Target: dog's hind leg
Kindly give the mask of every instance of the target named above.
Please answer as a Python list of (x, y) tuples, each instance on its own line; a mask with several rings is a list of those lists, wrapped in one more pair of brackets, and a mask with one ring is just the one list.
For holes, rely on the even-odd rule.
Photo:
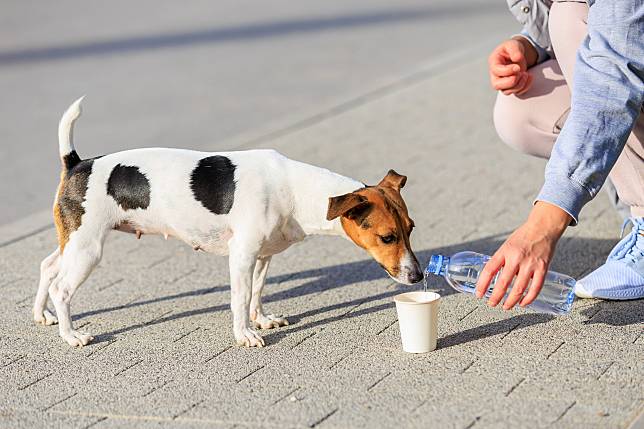
[[(250, 325), (250, 321), (249, 316), (253, 282), (253, 274), (257, 259), (257, 254), (259, 249), (253, 250), (253, 245), (246, 245), (242, 242), (240, 242), (238, 237), (235, 237), (229, 241), (229, 260), (231, 287), (231, 308), (233, 315), (233, 331), (237, 344), (249, 347), (264, 347), (264, 341), (260, 335)], [(253, 242), (257, 243), (258, 239)]]
[(48, 289), (52, 281), (57, 275), (59, 270), (60, 254), (60, 248), (58, 248), (42, 261), (40, 267), (40, 277), (39, 284), (33, 308), (33, 316), (35, 322), (45, 325), (52, 325), (57, 323), (56, 317), (46, 309), (48, 294)]
[[(73, 329), (70, 311), (71, 300), (78, 287), (83, 283), (100, 260), (102, 253), (103, 240), (100, 233), (90, 237), (86, 231), (85, 235), (74, 235), (65, 248), (60, 261), (60, 271), (49, 287), (49, 294), (54, 304), (59, 322), (59, 334), (70, 346), (79, 347), (86, 345), (93, 339), (90, 335), (81, 333)], [(76, 234), (81, 233), (80, 229)]]
[(262, 304), (262, 294), (271, 257), (258, 258), (254, 269), (252, 289), (252, 294), (250, 308), (250, 319), (253, 321), (256, 328), (267, 329), (276, 328), (288, 325), (288, 321), (284, 318), (276, 316), (272, 314), (265, 315)]

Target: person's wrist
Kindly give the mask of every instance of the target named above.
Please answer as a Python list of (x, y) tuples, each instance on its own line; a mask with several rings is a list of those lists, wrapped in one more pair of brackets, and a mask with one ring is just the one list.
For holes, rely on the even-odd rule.
[(537, 63), (538, 57), (538, 52), (532, 44), (528, 39), (520, 35), (516, 35), (510, 39), (519, 42), (522, 47), (526, 60), (526, 64), (528, 68), (532, 67)]
[(570, 224), (572, 218), (566, 211), (555, 205), (542, 201), (537, 201), (529, 215), (528, 222), (550, 239), (558, 240)]

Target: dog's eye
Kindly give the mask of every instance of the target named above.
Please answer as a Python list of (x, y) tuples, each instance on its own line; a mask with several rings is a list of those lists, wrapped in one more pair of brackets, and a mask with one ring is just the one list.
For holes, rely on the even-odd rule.
[(390, 244), (395, 242), (396, 241), (396, 237), (394, 234), (390, 234), (385, 236), (380, 236), (381, 241), (385, 244)]

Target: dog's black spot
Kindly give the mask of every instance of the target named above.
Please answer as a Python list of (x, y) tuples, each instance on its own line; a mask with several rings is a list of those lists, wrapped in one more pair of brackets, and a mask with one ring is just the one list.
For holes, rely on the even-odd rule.
[(71, 169), (81, 162), (81, 160), (79, 156), (75, 150), (72, 150), (71, 152), (64, 156), (63, 157), (63, 163), (65, 170), (69, 171)]
[(148, 180), (144, 174), (140, 172), (138, 167), (134, 166), (124, 166), (118, 163), (113, 169), (107, 183), (107, 194), (111, 196), (119, 205), (123, 210), (128, 210), (140, 208), (145, 209), (149, 206), (150, 200), (150, 185)]
[(66, 175), (59, 193), (57, 203), (60, 219), (62, 223), (63, 233), (68, 237), (71, 232), (77, 230), (81, 223), (81, 218), (85, 211), (82, 205), (85, 199), (89, 178), (92, 172), (94, 159), (88, 159), (77, 162), (74, 167), (66, 171)]
[(211, 212), (217, 215), (229, 213), (233, 205), (236, 184), (234, 178), (236, 166), (231, 162), (229, 158), (222, 156), (213, 156), (201, 159), (192, 172), (190, 181), (191, 189), (196, 200), (200, 202), (203, 206)]

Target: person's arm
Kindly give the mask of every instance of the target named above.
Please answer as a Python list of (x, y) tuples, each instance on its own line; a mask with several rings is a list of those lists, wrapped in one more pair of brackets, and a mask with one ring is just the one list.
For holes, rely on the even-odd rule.
[(568, 212), (576, 224), (581, 208), (597, 194), (620, 154), (640, 112), (644, 101), (644, 0), (598, 0), (589, 8), (588, 25), (588, 36), (579, 48), (573, 80), (571, 111), (555, 144), (545, 172), (545, 182), (536, 200), (549, 202)]
[[(504, 305), (505, 310), (513, 307), (518, 301), (522, 307), (534, 301), (540, 291), (557, 243), (568, 223), (576, 224), (581, 207), (596, 195), (621, 152), (644, 102), (644, 0), (598, 0), (589, 8), (588, 27), (589, 35), (579, 49), (575, 70), (570, 114), (555, 145), (545, 173), (545, 182), (527, 221), (510, 236), (486, 265), (477, 284), (477, 296), (482, 297), (499, 269), (503, 267), (502, 273), (494, 288), (488, 304), (495, 306), (501, 301), (513, 279), (517, 277), (511, 292)], [(531, 279), (530, 290), (522, 297)]]

